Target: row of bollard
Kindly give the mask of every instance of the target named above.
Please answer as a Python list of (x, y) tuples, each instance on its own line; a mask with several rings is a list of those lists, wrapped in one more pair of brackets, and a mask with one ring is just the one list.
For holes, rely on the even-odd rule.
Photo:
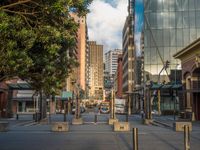
[[(184, 127), (184, 150), (190, 150), (190, 134), (189, 127), (190, 126), (186, 125)], [(138, 146), (138, 128), (133, 128), (133, 150), (138, 150), (139, 149)]]

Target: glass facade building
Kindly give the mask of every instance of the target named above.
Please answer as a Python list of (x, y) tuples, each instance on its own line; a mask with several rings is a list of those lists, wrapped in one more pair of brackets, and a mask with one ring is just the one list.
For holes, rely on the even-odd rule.
[[(176, 52), (180, 50), (199, 37), (200, 37), (200, 0), (144, 0), (144, 55), (145, 53), (144, 62), (144, 66), (145, 72), (150, 74), (151, 77), (158, 75), (161, 70), (163, 66), (163, 62), (170, 61), (170, 66), (168, 70), (169, 74), (171, 69), (176, 69), (179, 62), (172, 57)], [(166, 74), (165, 70), (161, 75), (165, 75)], [(154, 81), (158, 77), (152, 78)]]

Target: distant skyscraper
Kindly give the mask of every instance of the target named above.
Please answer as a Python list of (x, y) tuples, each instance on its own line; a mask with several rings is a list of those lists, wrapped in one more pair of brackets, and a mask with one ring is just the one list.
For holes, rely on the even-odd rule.
[[(144, 0), (145, 9), (144, 14), (144, 52), (145, 56), (144, 63), (145, 63), (144, 68), (146, 72), (150, 75), (151, 80), (158, 81), (158, 75), (162, 68), (164, 64), (167, 60), (171, 62), (168, 71), (167, 69), (169, 75), (171, 69), (175, 69), (180, 62), (172, 57), (176, 52), (184, 47), (199, 37), (200, 37), (200, 0)], [(166, 71), (163, 71), (161, 80), (168, 80)]]
[(118, 65), (117, 59), (118, 61), (118, 55), (122, 54), (122, 50), (118, 49), (114, 49), (116, 50), (111, 50), (106, 53), (105, 54), (105, 71), (109, 73), (110, 76), (113, 76), (115, 73), (117, 69), (117, 63)]
[(90, 80), (89, 84), (90, 88), (89, 93), (90, 93), (90, 97), (94, 97), (96, 99), (102, 99), (103, 97), (103, 89), (104, 85), (103, 78), (103, 45), (99, 45), (94, 41), (89, 41), (89, 51), (90, 61), (89, 59), (90, 65)]

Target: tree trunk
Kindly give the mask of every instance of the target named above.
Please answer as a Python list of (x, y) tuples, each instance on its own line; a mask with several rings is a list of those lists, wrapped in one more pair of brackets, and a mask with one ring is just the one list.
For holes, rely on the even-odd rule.
[(40, 96), (40, 120), (44, 119), (45, 117), (46, 119), (46, 107), (47, 109), (46, 104), (46, 95), (45, 97), (42, 91), (39, 92)]

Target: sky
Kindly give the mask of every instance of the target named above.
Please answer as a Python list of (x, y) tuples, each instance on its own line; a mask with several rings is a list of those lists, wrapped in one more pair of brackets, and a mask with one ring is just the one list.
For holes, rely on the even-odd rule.
[[(89, 8), (90, 12), (87, 17), (88, 30), (89, 36), (89, 40), (92, 40), (97, 41), (98, 44), (100, 44), (104, 45), (104, 52), (106, 52), (112, 49), (121, 49), (122, 47), (122, 32), (126, 17), (127, 17), (128, 13), (127, 6), (128, 8), (128, 0), (93, 0), (93, 1)], [(143, 12), (143, 0), (136, 0), (136, 6), (135, 10), (137, 15), (136, 14), (135, 42), (139, 43), (140, 38), (141, 34), (143, 16), (141, 12)], [(138, 49), (141, 47), (137, 46), (135, 47)]]

